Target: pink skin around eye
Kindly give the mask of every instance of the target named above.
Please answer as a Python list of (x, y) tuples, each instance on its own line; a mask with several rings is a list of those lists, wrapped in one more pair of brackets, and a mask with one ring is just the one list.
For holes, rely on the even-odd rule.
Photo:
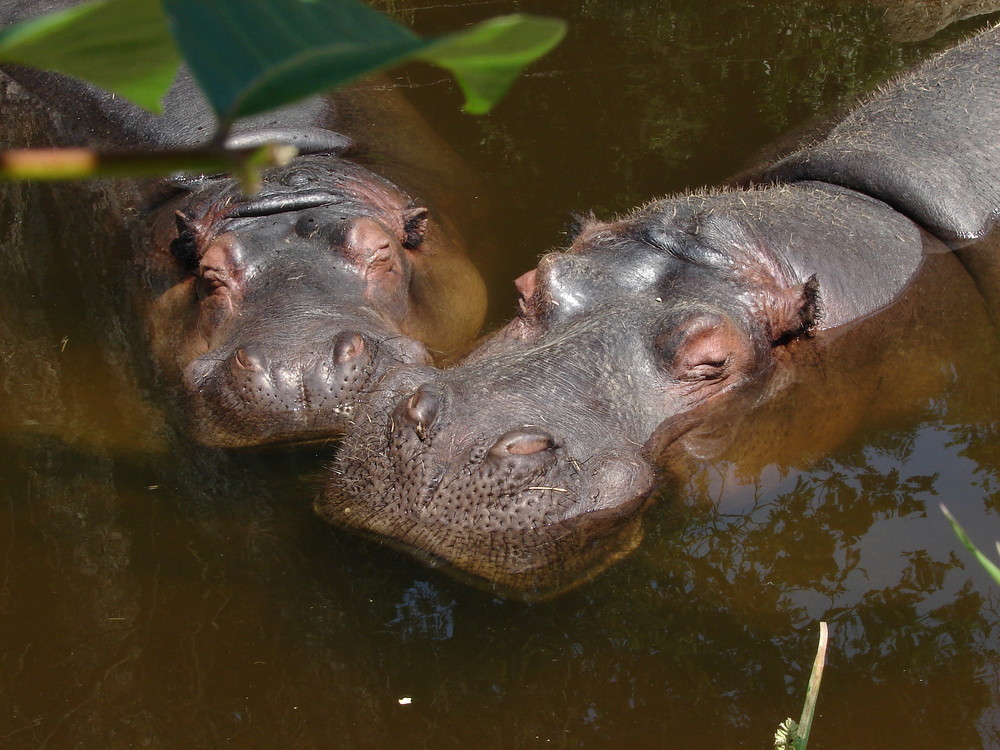
[(199, 331), (210, 348), (214, 337), (222, 325), (232, 316), (242, 288), (243, 274), (237, 263), (239, 250), (235, 237), (230, 234), (224, 234), (214, 240), (203, 255), (200, 262), (200, 274), (203, 298), (200, 303), (198, 326)]
[(381, 297), (385, 295), (386, 287), (404, 282), (406, 258), (400, 242), (389, 233), (385, 227), (376, 220), (366, 217), (361, 217), (354, 220), (347, 232), (343, 248), (344, 255), (364, 277), (369, 286), (366, 293), (369, 297)]

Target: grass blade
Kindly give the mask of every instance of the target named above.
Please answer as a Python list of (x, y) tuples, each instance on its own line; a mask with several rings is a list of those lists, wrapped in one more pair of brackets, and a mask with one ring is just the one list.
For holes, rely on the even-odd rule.
[[(990, 575), (997, 584), (1000, 585), (1000, 568), (975, 546), (962, 527), (943, 503), (940, 507), (943, 513), (951, 525), (957, 537), (962, 543), (976, 558), (982, 566)], [(998, 551), (1000, 553), (1000, 542), (997, 543)]]

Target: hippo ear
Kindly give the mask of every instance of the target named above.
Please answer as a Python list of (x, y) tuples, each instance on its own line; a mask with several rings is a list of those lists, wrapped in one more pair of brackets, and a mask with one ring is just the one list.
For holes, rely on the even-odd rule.
[(672, 250), (683, 258), (713, 267), (727, 267), (735, 271), (747, 289), (754, 290), (751, 294), (758, 318), (763, 321), (769, 333), (772, 344), (782, 344), (810, 330), (819, 316), (819, 286), (816, 276), (812, 276), (803, 283), (785, 287), (791, 280), (766, 239), (753, 224), (738, 217), (721, 213), (703, 212), (693, 216), (691, 226), (684, 241), (676, 243)]
[(759, 310), (769, 329), (772, 345), (780, 345), (809, 332), (815, 324), (820, 315), (819, 286), (815, 273), (804, 283), (785, 288), (775, 286), (765, 287), (758, 299)]
[(429, 213), (427, 208), (415, 206), (411, 206), (404, 210), (403, 215), (404, 238), (401, 244), (406, 249), (413, 250), (419, 247), (423, 242), (425, 238)]
[(200, 257), (194, 220), (186, 214), (177, 210), (174, 215), (178, 235), (170, 244), (170, 250), (178, 265), (186, 273), (195, 273), (199, 266)]

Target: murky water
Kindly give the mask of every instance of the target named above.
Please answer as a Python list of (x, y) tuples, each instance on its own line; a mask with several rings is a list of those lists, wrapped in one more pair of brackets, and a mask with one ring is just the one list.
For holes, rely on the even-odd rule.
[[(125, 248), (98, 218), (115, 212), (85, 188), (11, 188), (0, 203), (0, 494), (0, 747), (470, 748), (769, 747), (777, 722), (799, 713), (820, 618), (831, 622), (832, 642), (811, 748), (1000, 747), (1000, 597), (955, 539), (936, 506), (944, 500), (985, 550), (1000, 536), (1000, 398), (996, 384), (995, 333), (970, 331), (964, 353), (947, 363), (943, 386), (914, 399), (810, 461), (755, 451), (687, 469), (652, 512), (646, 540), (635, 555), (577, 592), (545, 605), (509, 604), (453, 582), (398, 554), (327, 528), (311, 515), (309, 501), (332, 447), (288, 454), (234, 455), (194, 448), (164, 426), (128, 308)], [(847, 2), (434, 2), (394, 2), (399, 15), (427, 33), (514, 9), (559, 15), (571, 21), (570, 37), (557, 52), (533, 68), (495, 113), (479, 120), (458, 115), (455, 89), (435, 70), (406, 71), (416, 102), (484, 178), (503, 257), (485, 259), (497, 323), (514, 307), (512, 280), (554, 245), (573, 210), (608, 215), (660, 195), (721, 181), (781, 136), (976, 27), (983, 19), (962, 22), (921, 43), (896, 43), (886, 34), (881, 9)], [(801, 433), (821, 446), (830, 427), (819, 418)]]

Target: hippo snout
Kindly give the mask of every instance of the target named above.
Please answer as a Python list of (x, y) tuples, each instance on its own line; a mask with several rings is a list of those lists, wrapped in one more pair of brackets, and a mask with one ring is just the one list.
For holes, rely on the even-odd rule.
[(428, 357), (426, 349), (417, 342), (401, 336), (380, 339), (362, 330), (348, 329), (340, 331), (330, 339), (302, 343), (290, 354), (286, 341), (270, 343), (257, 341), (243, 343), (221, 357), (217, 350), (193, 361), (185, 371), (192, 415), (191, 422), (201, 441), (211, 445), (234, 447), (259, 443), (264, 435), (269, 442), (279, 442), (294, 437), (297, 442), (310, 435), (317, 439), (346, 430), (359, 402), (375, 382), (374, 373), (410, 361), (426, 362)]
[(361, 333), (353, 331), (344, 331), (333, 340), (329, 357), (321, 356), (287, 361), (282, 351), (280, 358), (263, 345), (248, 345), (237, 348), (229, 358), (231, 374), (238, 386), (247, 389), (254, 387), (260, 388), (265, 381), (270, 381), (275, 387), (287, 391), (298, 389), (306, 396), (310, 390), (318, 392), (329, 388), (336, 373), (343, 376), (346, 383), (371, 361), (367, 346)]
[(229, 358), (229, 388), (242, 405), (256, 409), (273, 410), (277, 408), (304, 422), (323, 420), (328, 410), (349, 415), (367, 377), (367, 369), (372, 363), (370, 348), (359, 331), (343, 331), (327, 344), (289, 359), (284, 352), (276, 352), (265, 346), (249, 344), (236, 349)]
[(549, 597), (583, 582), (633, 549), (641, 537), (641, 512), (654, 485), (653, 471), (640, 454), (612, 453), (575, 456), (561, 437), (528, 419), (491, 433), (486, 425), (498, 423), (497, 415), (482, 414), (475, 432), (457, 431), (456, 424), (469, 425), (468, 403), (459, 383), (446, 380), (427, 368), (403, 367), (389, 373), (366, 406), (387, 416), (387, 421), (358, 419), (343, 444), (325, 491), (315, 507), (326, 520), (400, 548), (467, 581), (514, 598), (537, 600)]

